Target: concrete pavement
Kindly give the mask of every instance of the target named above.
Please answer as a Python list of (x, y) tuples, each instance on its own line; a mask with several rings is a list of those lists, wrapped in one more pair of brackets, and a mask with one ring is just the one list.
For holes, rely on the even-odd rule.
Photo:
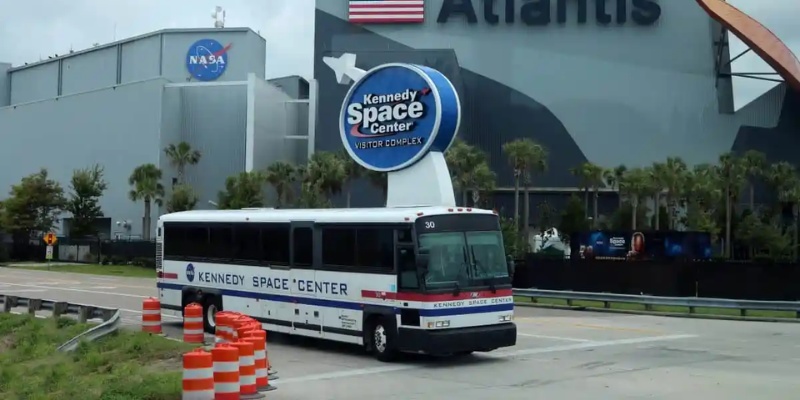
[[(540, 309), (517, 307), (516, 318), (519, 329), (518, 345), (514, 348), (453, 359), (436, 359), (415, 357), (393, 364), (379, 363), (356, 347), (315, 340), (277, 335), (270, 335), (270, 357), (281, 378), (273, 383), (280, 389), (270, 393), (270, 399), (358, 400), (363, 399), (484, 399), (490, 396), (506, 400), (535, 398), (610, 399), (704, 399), (795, 399), (800, 388), (795, 372), (800, 362), (800, 324), (707, 320)], [(142, 299), (157, 294), (153, 279), (122, 278), (0, 268), (0, 293), (121, 308), (125, 325), (135, 328), (139, 325)], [(180, 338), (180, 318), (164, 314), (165, 330), (169, 336)]]

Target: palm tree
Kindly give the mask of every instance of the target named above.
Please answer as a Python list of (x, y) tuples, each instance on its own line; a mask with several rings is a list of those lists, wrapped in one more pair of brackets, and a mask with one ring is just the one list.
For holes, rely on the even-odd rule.
[(623, 198), (620, 192), (620, 187), (619, 185), (628, 168), (624, 165), (620, 165), (612, 169), (606, 170), (603, 174), (604, 179), (607, 185), (617, 192), (618, 196), (618, 208), (621, 208), (623, 204)]
[(666, 205), (668, 212), (668, 229), (676, 229), (675, 218), (680, 200), (684, 194), (689, 172), (688, 167), (684, 161), (678, 157), (668, 157), (665, 164), (662, 177), (666, 194)]
[(634, 168), (627, 171), (620, 183), (620, 190), (630, 199), (632, 211), (631, 229), (637, 229), (637, 218), (640, 200), (645, 197), (651, 192), (650, 173), (647, 169), (641, 168)]
[(365, 170), (363, 173), (366, 178), (367, 178), (371, 185), (381, 190), (382, 196), (382, 202), (385, 206), (386, 202), (388, 193), (388, 176), (386, 172), (382, 172), (371, 170)]
[(792, 164), (784, 161), (772, 164), (765, 175), (767, 181), (775, 192), (777, 196), (778, 201), (784, 204), (791, 202), (794, 219), (794, 244), (793, 255), (796, 256), (796, 247), (798, 240), (798, 209), (797, 204), (800, 200), (799, 180), (796, 169)]
[(226, 179), (225, 186), (225, 191), (218, 191), (218, 209), (238, 209), (256, 207), (264, 207), (263, 185), (266, 179), (261, 171), (253, 171), (249, 172), (243, 171)]
[(588, 173), (586, 166), (590, 164), (587, 162), (575, 167), (570, 169), (570, 173), (577, 178), (579, 183), (579, 187), (584, 193), (584, 218), (588, 221), (589, 215), (589, 194), (591, 183), (590, 185)]
[(346, 187), (346, 208), (351, 208), (352, 184), (364, 174), (365, 169), (352, 158), (347, 151), (344, 149), (337, 154), (344, 166), (345, 174), (344, 186)]
[(718, 206), (721, 202), (723, 195), (717, 172), (715, 167), (707, 164), (699, 164), (694, 166), (693, 171), (686, 174), (686, 180), (685, 193), (687, 200), (687, 204), (686, 223), (689, 229), (710, 233), (712, 237), (712, 241), (716, 241), (719, 232), (718, 223), (716, 216)]
[(661, 200), (663, 192), (666, 188), (667, 176), (668, 172), (665, 164), (656, 162), (649, 168), (647, 170), (650, 176), (650, 182), (653, 193), (655, 215), (654, 230), (660, 230), (660, 218)]
[(305, 170), (304, 183), (307, 190), (316, 190), (329, 201), (332, 196), (341, 193), (347, 176), (344, 162), (334, 153), (320, 151), (313, 154), (309, 161)]
[(767, 163), (765, 154), (755, 150), (748, 150), (741, 159), (744, 165), (744, 169), (749, 186), (749, 205), (751, 213), (755, 213), (755, 180), (763, 176)]
[(149, 240), (151, 232), (151, 204), (154, 203), (160, 206), (163, 204), (163, 198), (165, 194), (164, 188), (160, 181), (162, 178), (162, 171), (153, 164), (145, 164), (135, 168), (129, 178), (129, 183), (133, 188), (129, 193), (129, 198), (135, 202), (141, 200), (144, 202), (143, 231), (143, 240)]
[(482, 191), (492, 190), (494, 186), (494, 174), (489, 167), (485, 153), (461, 140), (457, 139), (445, 154), (447, 165), (454, 185), (454, 189), (461, 194), (461, 202), (462, 206), (467, 206), (468, 200), (468, 192), (473, 191), (473, 200)]
[(276, 206), (280, 208), (285, 206), (293, 201), (293, 185), (296, 180), (296, 169), (292, 164), (282, 161), (277, 161), (267, 167), (264, 173), (264, 178), (268, 184), (272, 186), (276, 193)]
[(199, 151), (192, 149), (191, 145), (184, 141), (182, 141), (176, 145), (171, 144), (163, 150), (170, 160), (170, 164), (175, 167), (178, 173), (178, 184), (185, 184), (185, 167), (188, 165), (196, 165), (201, 158), (201, 154)]
[(745, 182), (745, 171), (743, 163), (733, 153), (729, 152), (720, 156), (717, 171), (722, 186), (726, 204), (725, 217), (725, 257), (731, 257), (731, 232), (732, 216), (735, 200)]
[(514, 170), (515, 182), (515, 220), (519, 230), (519, 197), (520, 179), (524, 183), (525, 204), (524, 217), (525, 221), (524, 230), (526, 243), (527, 242), (529, 230), (530, 194), (530, 189), (533, 175), (547, 171), (547, 164), (548, 152), (542, 145), (528, 138), (514, 140), (503, 145), (503, 150), (506, 154), (510, 164)]

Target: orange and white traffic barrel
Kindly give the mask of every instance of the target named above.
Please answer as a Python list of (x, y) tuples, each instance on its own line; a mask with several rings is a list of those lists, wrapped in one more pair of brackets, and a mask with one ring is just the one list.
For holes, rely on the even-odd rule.
[(203, 309), (202, 306), (196, 303), (190, 303), (185, 307), (184, 314), (183, 341), (187, 343), (204, 343)]
[(240, 366), (239, 353), (239, 349), (226, 343), (218, 343), (211, 351), (213, 359), (213, 371), (215, 400), (240, 400), (240, 376), (239, 372)]
[(221, 311), (215, 314), (215, 343), (225, 343), (231, 341), (228, 335), (230, 314), (225, 311)]
[(255, 398), (254, 395), (258, 395), (258, 392), (256, 382), (256, 371), (254, 355), (254, 347), (252, 343), (240, 340), (231, 344), (231, 345), (239, 349), (239, 368), (240, 390), (240, 395), (250, 398)]
[(257, 331), (248, 331), (244, 340), (254, 344), (254, 356), (256, 371), (256, 384), (258, 391), (269, 391), (277, 389), (269, 384), (268, 370), (266, 352), (266, 333), (262, 330)]
[(183, 355), (183, 379), (182, 384), (183, 388), (182, 395), (182, 400), (214, 400), (214, 368), (212, 354), (201, 349), (197, 349)]
[(161, 313), (161, 307), (160, 302), (157, 298), (149, 297), (151, 298), (144, 299), (142, 309), (142, 331), (147, 333), (160, 334), (162, 333)]

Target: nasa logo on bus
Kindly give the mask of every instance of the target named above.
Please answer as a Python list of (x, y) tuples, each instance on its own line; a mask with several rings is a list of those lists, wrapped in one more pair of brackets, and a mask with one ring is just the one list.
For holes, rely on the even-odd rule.
[(457, 92), (449, 79), (437, 70), (419, 65), (393, 63), (379, 66), (367, 71), (364, 77), (351, 86), (342, 105), (340, 116), (340, 135), (345, 148), (354, 160), (367, 169), (384, 172), (400, 170), (413, 165), (429, 152), (445, 152), (453, 141), (460, 125), (461, 107)]
[(186, 270), (186, 274), (187, 280), (192, 283), (195, 277), (195, 270), (193, 264), (192, 265), (191, 263), (187, 265)]
[(212, 81), (217, 79), (225, 72), (228, 61), (228, 51), (232, 44), (224, 46), (218, 41), (211, 39), (201, 39), (191, 45), (187, 53), (186, 60), (186, 66), (192, 77), (201, 81)]

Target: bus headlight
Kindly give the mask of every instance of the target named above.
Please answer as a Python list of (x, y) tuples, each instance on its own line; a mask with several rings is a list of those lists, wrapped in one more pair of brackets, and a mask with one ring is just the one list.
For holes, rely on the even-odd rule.
[(429, 322), (427, 323), (427, 327), (430, 328), (445, 328), (450, 326), (450, 321), (448, 320), (439, 320), (441, 321)]
[(499, 319), (501, 323), (502, 322), (508, 322), (512, 321), (513, 317), (513, 315), (501, 315)]

